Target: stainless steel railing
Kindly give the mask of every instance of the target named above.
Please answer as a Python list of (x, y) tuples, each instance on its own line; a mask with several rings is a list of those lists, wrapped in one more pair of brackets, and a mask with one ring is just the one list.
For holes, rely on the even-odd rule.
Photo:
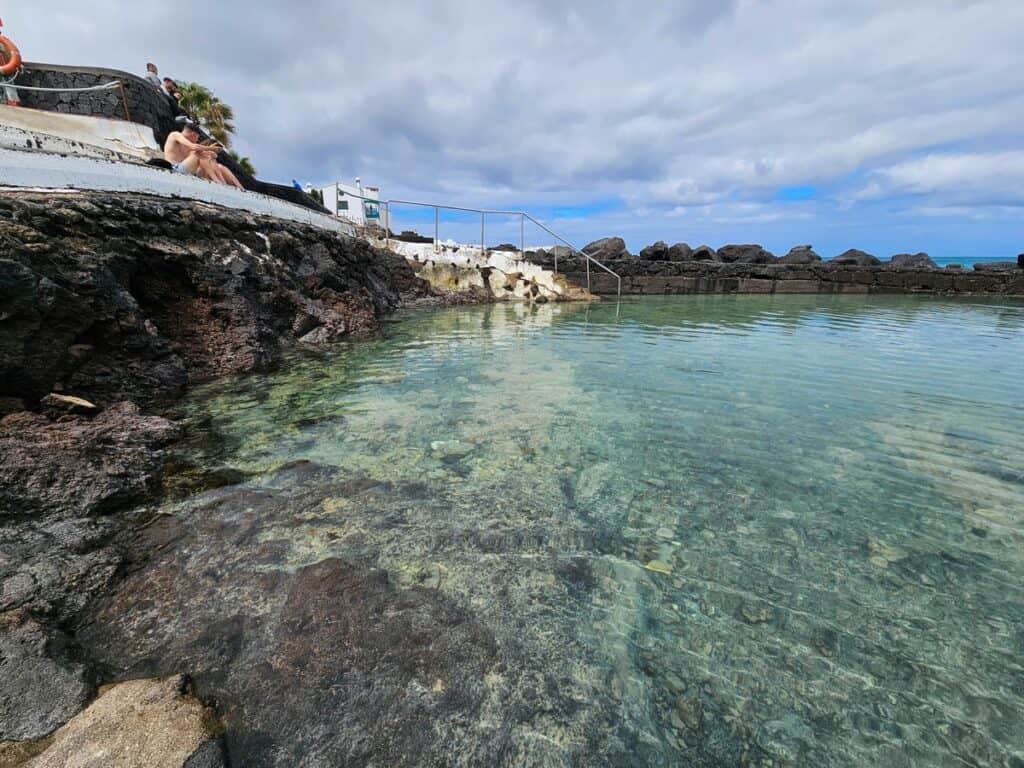
[[(375, 203), (380, 206), (384, 214), (385, 247), (390, 249), (391, 227), (391, 211), (393, 205), (404, 205), (434, 210), (434, 246), (436, 251), (440, 246), (440, 210), (447, 210), (480, 215), (480, 238), (481, 254), (486, 256), (486, 216), (520, 217), (520, 257), (525, 260), (525, 238), (527, 220), (553, 238), (556, 246), (560, 243), (573, 253), (583, 257), (586, 269), (587, 290), (591, 293), (591, 264), (616, 278), (617, 296), (621, 298), (621, 276), (595, 258), (579, 249), (528, 213), (521, 211), (509, 211), (482, 209), (396, 199), (385, 201), (345, 192), (345, 196)], [(558, 274), (558, 253), (553, 248), (554, 270)]]

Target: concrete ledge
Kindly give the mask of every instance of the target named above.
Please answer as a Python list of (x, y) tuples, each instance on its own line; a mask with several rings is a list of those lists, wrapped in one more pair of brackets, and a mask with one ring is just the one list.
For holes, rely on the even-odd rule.
[(35, 151), (22, 151), (0, 148), (0, 184), (8, 188), (23, 188), (37, 191), (56, 190), (84, 190), (135, 193), (200, 201), (225, 207), (302, 223), (350, 236), (355, 234), (351, 225), (335, 218), (279, 199), (218, 184), (157, 168), (81, 156), (68, 156)]

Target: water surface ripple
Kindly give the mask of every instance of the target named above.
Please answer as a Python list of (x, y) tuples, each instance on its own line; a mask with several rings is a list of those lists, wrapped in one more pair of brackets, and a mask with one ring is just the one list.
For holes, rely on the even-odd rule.
[[(274, 489), (281, 499), (272, 504), (232, 503), (230, 490), (202, 495), (168, 509), (194, 527), (196, 537), (173, 553), (183, 571), (211, 568), (227, 586), (233, 569), (293, 572), (335, 556), (368, 558), (399, 587), (429, 586), (487, 626), (510, 664), (487, 672), (485, 693), (445, 747), (451, 765), (590, 765), (1023, 766), (1024, 746), (1024, 303), (884, 297), (679, 297), (582, 306), (498, 306), (407, 312), (388, 324), (380, 338), (296, 357), (280, 372), (198, 392), (190, 408), (213, 419), (189, 448), (201, 461), (251, 472), (245, 489)], [(156, 621), (122, 620), (129, 657), (172, 647)], [(259, 611), (275, 598), (213, 585), (206, 596), (220, 611)], [(256, 526), (248, 557), (225, 556), (219, 532), (243, 519)], [(327, 475), (278, 470), (299, 459), (330, 470)], [(339, 480), (366, 479), (357, 492), (339, 494)], [(252, 765), (275, 764), (250, 742)]]

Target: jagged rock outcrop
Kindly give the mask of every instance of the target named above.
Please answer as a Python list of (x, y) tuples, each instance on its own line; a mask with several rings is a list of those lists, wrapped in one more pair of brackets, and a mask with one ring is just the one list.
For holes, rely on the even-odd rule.
[(720, 261), (727, 263), (768, 264), (776, 262), (773, 254), (757, 244), (742, 244), (740, 245), (726, 245), (718, 249), (717, 253)]
[(680, 242), (672, 245), (669, 249), (667, 258), (669, 261), (678, 262), (691, 261), (693, 258), (693, 250), (686, 242)]
[(830, 260), (830, 264), (846, 266), (876, 266), (881, 264), (881, 261), (873, 255), (857, 249), (850, 249)]
[[(223, 753), (215, 734), (217, 720), (189, 691), (187, 680), (180, 674), (164, 679), (133, 680), (114, 685), (107, 689), (87, 708), (45, 740), (22, 753), (34, 754), (24, 768), (88, 768), (99, 765), (109, 768), (218, 768), (224, 765)], [(0, 764), (4, 764), (5, 745), (0, 743)], [(13, 745), (6, 745), (11, 752)]]
[(323, 343), (375, 327), (378, 316), (395, 308), (403, 295), (425, 295), (426, 289), (402, 259), (371, 249), (365, 242), (298, 224), (269, 220), (190, 202), (114, 194), (40, 195), (0, 194), (0, 397), (17, 398), (30, 408), (50, 392), (74, 394), (101, 405), (129, 399), (143, 406), (170, 401), (188, 383), (228, 373), (268, 369), (274, 365), (285, 348), (299, 341)]
[(821, 258), (813, 249), (812, 245), (803, 245), (794, 247), (785, 255), (780, 258), (778, 262), (784, 264), (790, 264), (803, 265), (821, 262)]
[(717, 252), (709, 246), (705, 245), (701, 245), (691, 251), (692, 261), (720, 261)]
[(658, 241), (653, 244), (642, 249), (639, 254), (639, 258), (644, 260), (659, 261), (664, 261), (668, 259), (669, 247), (664, 241)]
[(901, 269), (936, 269), (938, 268), (934, 261), (925, 253), (919, 253), (915, 254), (898, 254), (893, 256), (890, 260), (890, 266)]
[(619, 237), (601, 238), (588, 244), (581, 250), (585, 253), (600, 261), (623, 258), (628, 258), (632, 257), (626, 247), (625, 241)]

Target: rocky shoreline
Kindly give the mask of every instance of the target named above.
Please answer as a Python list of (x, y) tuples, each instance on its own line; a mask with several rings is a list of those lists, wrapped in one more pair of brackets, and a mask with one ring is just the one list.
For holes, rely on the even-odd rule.
[[(650, 295), (724, 293), (906, 293), (1024, 295), (1024, 256), (1015, 261), (978, 264), (971, 270), (955, 266), (939, 268), (926, 253), (896, 254), (887, 263), (866, 252), (851, 249), (825, 262), (810, 245), (798, 246), (779, 258), (759, 245), (727, 245), (717, 249), (659, 242), (645, 248), (634, 258), (621, 238), (600, 239), (585, 246), (582, 250), (622, 277), (622, 293)], [(526, 252), (533, 263), (557, 270), (582, 286), (587, 284), (585, 259), (566, 247)], [(616, 278), (593, 267), (590, 276), (593, 293), (613, 296), (619, 287)]]
[[(101, 738), (111, 765), (129, 765), (136, 732), (118, 708), (153, 710), (149, 723), (175, 746), (154, 754), (152, 766), (217, 766), (225, 760), (215, 726), (185, 694), (187, 681), (179, 676), (144, 684), (142, 689), (116, 685), (83, 712), (109, 680), (75, 638), (81, 615), (94, 601), (124, 579), (148, 551), (139, 551), (137, 532), (153, 522), (148, 504), (167, 492), (168, 448), (184, 433), (171, 408), (189, 385), (225, 375), (272, 370), (292, 346), (325, 344), (376, 329), (380, 318), (405, 303), (446, 301), (417, 278), (404, 259), (305, 225), (264, 219), (191, 202), (125, 195), (0, 193), (0, 469), (0, 766), (65, 765), (65, 758)], [(176, 492), (189, 492), (238, 480), (199, 468), (174, 468)]]

